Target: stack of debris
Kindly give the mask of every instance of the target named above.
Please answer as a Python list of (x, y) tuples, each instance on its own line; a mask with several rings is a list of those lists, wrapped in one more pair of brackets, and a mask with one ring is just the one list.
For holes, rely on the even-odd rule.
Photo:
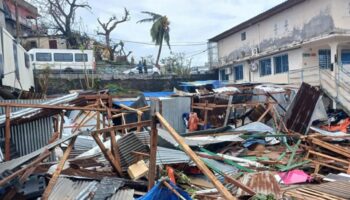
[[(0, 105), (3, 109), (0, 116), (0, 137), (1, 143), (0, 159), (0, 199), (117, 199), (124, 200), (137, 198), (142, 200), (157, 199), (350, 199), (349, 191), (350, 171), (349, 118), (343, 111), (327, 109), (327, 99), (322, 90), (303, 83), (300, 88), (276, 85), (239, 85), (211, 88), (210, 92), (188, 95), (188, 91), (160, 97), (141, 96), (127, 104), (119, 98), (113, 97), (106, 92), (97, 94), (75, 93), (47, 100), (19, 101), (1, 101)], [(183, 84), (188, 88), (194, 84)]]

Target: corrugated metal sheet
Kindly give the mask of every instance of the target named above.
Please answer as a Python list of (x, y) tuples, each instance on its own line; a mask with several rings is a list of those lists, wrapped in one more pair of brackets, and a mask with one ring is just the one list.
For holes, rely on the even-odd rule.
[(159, 110), (162, 115), (176, 131), (180, 133), (185, 133), (186, 129), (182, 116), (185, 113), (189, 113), (191, 109), (191, 98), (189, 97), (173, 97), (171, 98), (164, 98), (160, 99), (161, 103), (161, 107)]
[(104, 177), (106, 178), (103, 178), (98, 186), (95, 194), (93, 200), (104, 200), (107, 198), (112, 196), (120, 187), (124, 186), (124, 181), (120, 179), (116, 178), (108, 177)]
[(73, 134), (68, 137), (63, 138), (52, 143), (48, 145), (31, 153), (26, 155), (6, 162), (0, 163), (0, 174), (4, 172), (6, 170), (11, 170), (18, 167), (34, 158), (35, 157), (41, 154), (45, 149), (49, 149), (50, 150), (52, 149), (59, 144), (60, 144), (82, 133), (76, 133), (74, 134)]
[(123, 171), (126, 171), (128, 167), (136, 162), (137, 162), (136, 158), (132, 152), (134, 151), (141, 152), (145, 152), (145, 153), (149, 152), (149, 147), (141, 142), (136, 135), (138, 133), (129, 133), (124, 136), (117, 141), (118, 147), (119, 149), (120, 159)]
[[(52, 135), (53, 131), (53, 121), (52, 117), (47, 117), (30, 122), (17, 125), (11, 126), (11, 143), (16, 147), (16, 151), (18, 154), (18, 156), (23, 156), (28, 154), (43, 147), (48, 144), (48, 142)], [(0, 130), (0, 138), (4, 138), (5, 131), (3, 126)]]
[(98, 183), (97, 181), (87, 181), (77, 180), (73, 181), (67, 178), (59, 177), (49, 197), (50, 200), (56, 200), (69, 199), (82, 200), (87, 199), (88, 195), (89, 197), (91, 192), (92, 193), (96, 191)]
[(285, 123), (287, 128), (291, 130), (299, 133), (306, 134), (311, 124), (311, 119), (314, 112), (315, 107), (317, 103), (320, 99), (321, 91), (318, 89), (306, 83), (302, 83), (300, 88), (294, 99), (288, 109), (285, 115)]
[[(225, 135), (215, 136), (210, 136), (208, 133), (208, 136), (204, 137), (197, 137), (193, 136), (189, 137), (183, 137), (183, 138), (188, 145), (191, 146), (201, 146), (209, 144), (213, 144), (230, 141), (235, 142), (240, 142), (244, 140), (241, 137), (240, 139), (240, 134)], [(160, 128), (158, 128), (158, 133), (159, 137), (172, 145), (176, 147), (179, 146), (175, 139), (165, 130)]]
[[(240, 171), (237, 168), (231, 165), (226, 164), (212, 159), (205, 158), (201, 158), (207, 165), (215, 167), (215, 169), (216, 169), (225, 174), (231, 176), (236, 174)], [(218, 180), (220, 180), (223, 184), (224, 182), (224, 177), (218, 173), (216, 172), (214, 173)]]
[[(266, 195), (273, 194), (277, 200), (282, 198), (282, 192), (278, 183), (275, 178), (273, 173), (268, 171), (264, 171), (266, 172), (262, 172), (245, 174), (240, 180), (243, 185), (245, 185), (250, 188), (257, 193)], [(237, 196), (245, 195), (249, 195), (240, 189), (238, 189), (237, 192)]]
[(122, 190), (117, 190), (119, 191), (110, 198), (107, 200), (133, 200), (134, 198), (133, 199), (134, 193), (134, 189), (120, 189)]
[(156, 163), (157, 165), (166, 164), (170, 164), (187, 163), (192, 163), (191, 159), (187, 156), (187, 154), (182, 151), (166, 148), (158, 146), (157, 149), (157, 158)]

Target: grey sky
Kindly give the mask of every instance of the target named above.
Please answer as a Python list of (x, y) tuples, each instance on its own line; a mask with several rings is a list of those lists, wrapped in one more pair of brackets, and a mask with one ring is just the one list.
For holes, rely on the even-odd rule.
[[(199, 54), (206, 49), (206, 45), (176, 46), (191, 43), (204, 43), (210, 38), (272, 7), (284, 1), (282, 0), (88, 0), (92, 8), (92, 11), (80, 10), (77, 17), (81, 17), (84, 24), (86, 24), (89, 34), (95, 35), (98, 26), (96, 18), (107, 21), (108, 17), (114, 14), (120, 17), (123, 13), (124, 6), (130, 11), (131, 17), (130, 21), (120, 24), (112, 34), (112, 39), (117, 42), (117, 39), (140, 42), (151, 43), (151, 38), (149, 34), (151, 23), (137, 24), (137, 21), (147, 16), (139, 12), (149, 11), (169, 16), (170, 24), (170, 43), (173, 44), (172, 49), (173, 52), (185, 52), (188, 58), (195, 54), (199, 55), (193, 56), (192, 65), (203, 65), (207, 60), (207, 52)], [(125, 42), (125, 49), (128, 51), (133, 51), (133, 55), (136, 60), (147, 55), (156, 55), (158, 48), (152, 45)], [(169, 48), (164, 47), (162, 57), (170, 54)]]

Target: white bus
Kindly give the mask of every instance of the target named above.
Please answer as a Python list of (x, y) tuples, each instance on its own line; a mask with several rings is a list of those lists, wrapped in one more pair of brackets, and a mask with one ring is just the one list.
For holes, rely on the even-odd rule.
[(41, 70), (46, 69), (48, 66), (52, 71), (60, 70), (58, 71), (70, 72), (88, 70), (95, 70), (95, 61), (92, 50), (88, 50), (68, 49), (32, 49), (28, 52), (31, 57), (31, 62), (34, 68), (34, 69)]

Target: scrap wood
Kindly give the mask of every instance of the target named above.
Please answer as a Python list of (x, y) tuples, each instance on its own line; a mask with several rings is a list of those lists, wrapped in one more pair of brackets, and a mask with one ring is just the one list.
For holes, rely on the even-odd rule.
[(77, 136), (76, 136), (72, 138), (67, 148), (64, 153), (64, 154), (56, 168), (56, 169), (49, 182), (43, 194), (41, 199), (44, 200), (48, 200), (54, 186), (63, 168), (65, 163), (69, 156), (69, 155), (73, 148), (76, 140)]
[(124, 176), (123, 175), (119, 159), (115, 159), (115, 158), (112, 153), (111, 150), (107, 149), (103, 144), (99, 137), (98, 137), (97, 133), (93, 133), (91, 134), (94, 139), (99, 147), (100, 147), (101, 151), (104, 155), (106, 159), (110, 162), (111, 166), (115, 169), (120, 176)]
[(36, 166), (51, 154), (51, 152), (47, 149), (45, 149), (38, 157), (29, 164), (21, 169), (0, 180), (0, 186), (2, 186), (16, 177), (24, 172), (24, 173), (29, 169), (35, 166)]
[(323, 141), (316, 138), (312, 138), (311, 142), (313, 143), (311, 144), (314, 144), (331, 151), (344, 156), (348, 158), (350, 158), (350, 154), (349, 150), (340, 146), (334, 145)]
[[(240, 170), (248, 172), (253, 172), (255, 171), (248, 168), (242, 166), (235, 162), (231, 160), (229, 160), (225, 158), (224, 159), (223, 161), (228, 164), (233, 166)], [(217, 154), (206, 149), (202, 148), (200, 148), (201, 151), (213, 156), (218, 156)]]
[(199, 169), (209, 178), (217, 189), (223, 196), (224, 198), (229, 200), (233, 200), (237, 199), (225, 188), (219, 180), (217, 180), (213, 173), (212, 173), (202, 161), (192, 150), (185, 142), (184, 140), (175, 130), (163, 117), (160, 113), (156, 112), (156, 115), (158, 119), (162, 124), (169, 132), (171, 135), (179, 144), (183, 149), (196, 164)]
[[(306, 159), (311, 159), (312, 162), (316, 164), (315, 173), (318, 173), (319, 167), (322, 166), (328, 167), (331, 168), (348, 173), (349, 175), (350, 173), (350, 162), (346, 160), (341, 159), (324, 154), (311, 150), (309, 150), (307, 154)], [(332, 163), (328, 162), (324, 160), (323, 161), (319, 158), (327, 159), (333, 161)], [(310, 157), (315, 156), (319, 159), (313, 159)], [(334, 165), (333, 164), (332, 166), (333, 162), (335, 162)], [(341, 166), (338, 165), (341, 164)]]

